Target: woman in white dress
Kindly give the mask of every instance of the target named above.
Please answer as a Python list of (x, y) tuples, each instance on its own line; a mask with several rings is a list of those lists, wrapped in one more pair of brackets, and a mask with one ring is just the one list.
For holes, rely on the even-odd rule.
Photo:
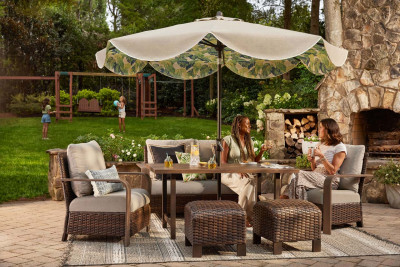
[[(263, 145), (256, 157), (254, 150), (253, 142), (250, 135), (251, 130), (251, 126), (249, 118), (241, 115), (237, 115), (232, 124), (231, 135), (224, 137), (222, 142), (223, 148), (221, 159), (221, 164), (231, 163), (248, 162), (252, 161), (259, 162), (263, 154), (268, 149), (270, 149)], [(251, 226), (252, 218), (252, 210), (256, 200), (255, 186), (256, 178), (253, 174), (245, 173), (223, 173), (221, 176), (221, 182), (227, 186), (233, 191), (238, 194), (238, 204), (246, 211), (247, 221), (247, 226)]]
[[(328, 118), (320, 121), (318, 129), (320, 144), (314, 149), (314, 155), (311, 155), (311, 149), (309, 149), (307, 157), (311, 164), (312, 171), (301, 171), (296, 175), (294, 176), (282, 195), (281, 198), (294, 198), (307, 200), (307, 190), (315, 188), (323, 188), (324, 180), (326, 179), (326, 175), (331, 175), (337, 173), (346, 157), (347, 152), (345, 146), (342, 142), (342, 136), (338, 125), (335, 120)], [(339, 178), (333, 180), (332, 187), (333, 189), (337, 189), (339, 184)]]

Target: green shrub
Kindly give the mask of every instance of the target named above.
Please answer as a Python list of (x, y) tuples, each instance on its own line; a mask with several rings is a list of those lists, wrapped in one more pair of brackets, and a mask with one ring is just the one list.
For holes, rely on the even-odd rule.
[(392, 160), (390, 162), (382, 166), (379, 166), (378, 170), (374, 171), (374, 176), (376, 180), (383, 184), (394, 185), (400, 185), (400, 162), (396, 162)]
[(79, 91), (78, 92), (74, 97), (74, 99), (77, 103), (80, 99), (85, 98), (88, 100), (94, 99), (92, 98), (98, 99), (98, 93), (95, 92), (91, 90), (85, 89), (83, 89)]
[(115, 114), (116, 109), (114, 105), (113, 107), (113, 103), (114, 101), (119, 99), (120, 95), (120, 93), (116, 90), (115, 90), (108, 88), (101, 88), (98, 94), (98, 99), (102, 104), (102, 114), (108, 114), (110, 114), (106, 112), (113, 111), (112, 115), (113, 114)]
[(311, 169), (311, 162), (308, 161), (307, 156), (308, 155), (304, 154), (300, 156), (297, 156), (296, 159), (296, 168), (303, 169)]
[(28, 115), (41, 114), (42, 108), (42, 103), (45, 98), (49, 98), (50, 100), (50, 104), (54, 110), (55, 106), (55, 97), (53, 96), (46, 95), (45, 93), (39, 94), (24, 95), (21, 93), (11, 96), (11, 102), (8, 107), (11, 112), (20, 115)]

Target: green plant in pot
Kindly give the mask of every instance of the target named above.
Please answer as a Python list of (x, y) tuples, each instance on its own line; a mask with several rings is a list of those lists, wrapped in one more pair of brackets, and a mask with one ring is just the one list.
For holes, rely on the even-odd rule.
[(386, 193), (389, 204), (392, 208), (400, 209), (400, 162), (392, 161), (388, 163), (379, 167), (374, 173), (374, 176), (377, 181), (385, 185)]
[(297, 156), (296, 159), (296, 168), (306, 170), (311, 170), (311, 164), (309, 160), (307, 158), (307, 154), (302, 154), (304, 155)]

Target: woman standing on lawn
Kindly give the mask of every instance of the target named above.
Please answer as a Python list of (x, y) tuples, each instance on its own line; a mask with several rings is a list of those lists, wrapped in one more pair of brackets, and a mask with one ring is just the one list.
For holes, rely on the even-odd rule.
[[(250, 119), (247, 116), (237, 115), (233, 121), (230, 135), (223, 138), (223, 150), (221, 158), (221, 164), (231, 163), (248, 162), (254, 161), (257, 162), (262, 158), (263, 153), (269, 149), (264, 145), (262, 146), (258, 155), (256, 156), (254, 152), (254, 148), (250, 133), (251, 129)], [(253, 212), (251, 212), (256, 201), (255, 184), (256, 178), (253, 174), (247, 173), (223, 173), (221, 176), (221, 182), (227, 186), (239, 196), (238, 201), (239, 205), (246, 211), (247, 220), (245, 225), (251, 226)]]
[(47, 98), (45, 98), (42, 103), (42, 116), (41, 123), (43, 123), (42, 134), (42, 139), (44, 140), (48, 140), (48, 127), (51, 122), (50, 114), (55, 113), (55, 111), (53, 112), (51, 111), (50, 100)]
[(126, 113), (125, 109), (126, 105), (126, 98), (123, 96), (121, 96), (117, 105), (117, 106), (119, 113), (118, 118), (119, 116), (119, 132), (121, 132), (122, 128), (121, 126), (123, 126), (123, 132), (125, 132), (125, 121)]
[[(311, 164), (312, 171), (301, 171), (293, 177), (290, 183), (286, 188), (281, 197), (285, 199), (290, 198), (304, 199), (307, 200), (307, 190), (314, 188), (323, 188), (324, 182), (326, 175), (331, 175), (336, 173), (340, 168), (347, 154), (346, 146), (342, 142), (342, 136), (340, 132), (338, 124), (335, 120), (328, 118), (320, 121), (318, 131), (321, 144), (316, 147), (312, 156), (311, 147), (308, 152), (308, 157), (307, 157)], [(337, 189), (339, 184), (339, 178), (333, 179), (332, 189)]]

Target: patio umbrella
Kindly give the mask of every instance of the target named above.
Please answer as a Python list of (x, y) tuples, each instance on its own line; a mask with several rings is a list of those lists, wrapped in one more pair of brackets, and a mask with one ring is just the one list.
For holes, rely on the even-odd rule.
[(347, 50), (333, 46), (319, 36), (245, 22), (239, 19), (224, 17), (219, 11), (215, 17), (199, 19), (193, 22), (125, 36), (109, 40), (106, 48), (96, 53), (96, 58), (99, 68), (105, 67), (115, 73), (123, 75), (131, 75), (139, 72), (148, 64), (161, 73), (172, 78), (185, 80), (202, 78), (217, 72), (217, 141), (218, 145), (221, 138), (221, 67), (225, 66), (238, 75), (254, 79), (265, 79), (281, 75), (291, 70), (301, 63), (311, 72), (318, 75), (326, 74), (338, 66), (343, 65), (347, 57)]

